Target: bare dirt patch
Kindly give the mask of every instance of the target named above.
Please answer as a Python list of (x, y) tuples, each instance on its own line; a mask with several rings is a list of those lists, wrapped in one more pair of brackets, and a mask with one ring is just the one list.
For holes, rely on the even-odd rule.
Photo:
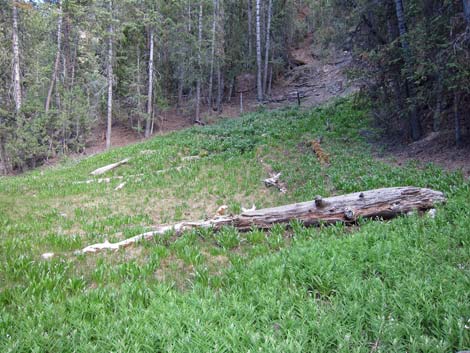
[(376, 152), (376, 156), (380, 159), (393, 164), (400, 166), (412, 161), (417, 163), (421, 166), (431, 163), (449, 171), (458, 171), (462, 172), (465, 178), (470, 178), (470, 141), (466, 140), (460, 148), (456, 146), (453, 139), (453, 132), (449, 131), (440, 133), (432, 133), (420, 140), (409, 144), (389, 143), (379, 146), (384, 150), (380, 152)]

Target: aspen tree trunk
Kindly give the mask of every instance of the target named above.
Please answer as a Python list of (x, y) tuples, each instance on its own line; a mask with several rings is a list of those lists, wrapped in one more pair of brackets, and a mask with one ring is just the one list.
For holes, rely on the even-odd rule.
[(106, 149), (109, 149), (111, 146), (111, 137), (112, 119), (113, 97), (113, 39), (114, 33), (113, 22), (113, 14), (112, 16), (113, 7), (112, 0), (109, 0), (110, 22), (108, 32), (108, 64), (107, 70), (108, 78), (107, 76), (108, 84), (108, 91), (107, 114), (107, 119), (106, 142)]
[(224, 25), (225, 17), (224, 5), (223, 1), (218, 0), (218, 12), (217, 31), (218, 35), (217, 44), (217, 69), (218, 67), (217, 76), (218, 80), (217, 101), (217, 110), (219, 114), (222, 110), (222, 104), (224, 96), (224, 87), (225, 89), (223, 66), (224, 68), (225, 48), (224, 50), (225, 42), (225, 29)]
[(142, 111), (141, 100), (141, 86), (140, 57), (140, 48), (141, 47), (137, 46), (137, 107), (139, 114), (137, 118), (137, 129), (140, 136), (141, 132), (141, 115)]
[(190, 33), (192, 30), (192, 20), (191, 16), (192, 18), (191, 12), (192, 14), (191, 9), (191, 0), (189, 0), (188, 3), (188, 32)]
[(213, 0), (213, 12), (212, 35), (211, 52), (210, 69), (209, 83), (208, 96), (208, 101), (207, 99), (209, 113), (212, 109), (212, 101), (213, 87), (214, 65), (215, 56), (216, 36), (216, 26), (217, 20), (218, 4), (218, 0)]
[(62, 4), (60, 0), (58, 0), (58, 6), (59, 16), (57, 26), (57, 51), (53, 69), (51, 81), (49, 87), (47, 96), (45, 104), (45, 114), (47, 115), (49, 110), (54, 86), (56, 80), (59, 67), (61, 52), (61, 43), (62, 21)]
[[(399, 32), (403, 53), (405, 64), (405, 71), (409, 77), (412, 73), (412, 69), (411, 54), (408, 42), (406, 38), (407, 31), (404, 10), (403, 4), (402, 0), (394, 0)], [(421, 135), (421, 127), (418, 115), (416, 109), (416, 104), (414, 101), (414, 89), (412, 84), (406, 77), (405, 84), (407, 88), (407, 96), (412, 99), (412, 105), (409, 119), (411, 136), (413, 140), (418, 140)]]
[(252, 51), (253, 53), (252, 46), (252, 39), (253, 35), (252, 26), (252, 11), (253, 13), (252, 4), (252, 0), (248, 0), (248, 7), (247, 11), (248, 19), (248, 54), (250, 61), (252, 57)]
[(262, 72), (261, 47), (261, 43), (260, 22), (260, 4), (261, 0), (256, 0), (256, 48), (257, 70), (257, 99), (260, 103), (263, 99), (262, 78), (261, 80)]
[(20, 77), (20, 57), (19, 50), (18, 27), (18, 10), (14, 1), (12, 8), (13, 7), (12, 13), (13, 17), (12, 39), (13, 59), (13, 90), (15, 105), (15, 110), (17, 114), (20, 110), (22, 105), (22, 97)]
[(151, 128), (153, 108), (153, 80), (154, 72), (153, 74), (154, 50), (154, 32), (153, 28), (150, 28), (149, 32), (149, 56), (148, 79), (148, 84), (147, 107), (146, 125), (145, 130), (145, 138), (150, 137), (151, 133)]
[(264, 75), (263, 88), (263, 92), (267, 93), (268, 73), (269, 60), (270, 44), (270, 32), (272, 13), (272, 0), (269, 0), (267, 14), (266, 34), (265, 51)]
[(196, 117), (195, 121), (200, 121), (200, 110), (201, 90), (201, 77), (202, 71), (201, 67), (202, 65), (201, 59), (202, 41), (202, 26), (203, 8), (203, 4), (200, 0), (199, 7), (198, 30), (198, 70), (197, 74), (196, 93)]

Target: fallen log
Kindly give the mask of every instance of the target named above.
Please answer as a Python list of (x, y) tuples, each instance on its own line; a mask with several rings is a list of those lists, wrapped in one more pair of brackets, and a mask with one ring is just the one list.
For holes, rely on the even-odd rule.
[(91, 172), (90, 174), (95, 176), (103, 174), (108, 171), (116, 168), (126, 163), (131, 159), (127, 158), (125, 159), (120, 161), (116, 163), (110, 164), (97, 169)]
[(182, 222), (172, 225), (161, 226), (154, 230), (114, 243), (105, 242), (88, 246), (77, 253), (93, 253), (102, 250), (117, 250), (143, 240), (147, 240), (170, 231), (178, 235), (188, 230), (196, 228), (211, 228), (218, 230), (225, 226), (232, 226), (241, 231), (248, 231), (254, 228), (263, 229), (268, 229), (277, 224), (288, 224), (294, 220), (301, 221), (305, 226), (338, 223), (353, 224), (360, 218), (390, 219), (394, 217), (414, 211), (424, 211), (434, 208), (435, 204), (445, 202), (446, 198), (442, 192), (429, 189), (408, 186), (410, 187), (395, 187), (378, 189), (325, 198), (318, 196), (312, 201), (256, 210), (252, 210), (233, 216), (222, 216), (207, 220), (192, 222)]

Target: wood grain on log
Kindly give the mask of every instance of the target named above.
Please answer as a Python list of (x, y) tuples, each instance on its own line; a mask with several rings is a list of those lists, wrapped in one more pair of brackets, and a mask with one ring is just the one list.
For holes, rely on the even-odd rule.
[(218, 230), (225, 226), (232, 226), (241, 231), (248, 231), (254, 228), (263, 229), (269, 229), (276, 224), (287, 224), (294, 220), (301, 221), (305, 226), (336, 223), (341, 222), (347, 224), (355, 223), (359, 218), (367, 218), (388, 219), (417, 210), (422, 211), (434, 208), (435, 204), (445, 202), (446, 198), (442, 192), (429, 189), (407, 186), (409, 187), (394, 187), (377, 189), (326, 198), (316, 197), (315, 200), (276, 207), (256, 210), (245, 212), (235, 216), (223, 216), (212, 219), (193, 222), (184, 222), (159, 227), (155, 230), (135, 236), (117, 243), (111, 243), (107, 242), (88, 246), (78, 253), (96, 252), (104, 249), (113, 250), (128, 246), (142, 240), (149, 239), (172, 230), (177, 235), (187, 230), (198, 228), (211, 228)]

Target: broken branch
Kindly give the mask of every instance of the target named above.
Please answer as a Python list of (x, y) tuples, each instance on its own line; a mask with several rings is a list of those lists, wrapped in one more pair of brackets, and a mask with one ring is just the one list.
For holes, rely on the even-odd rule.
[(95, 176), (103, 174), (110, 170), (114, 169), (122, 165), (122, 164), (126, 164), (130, 159), (131, 158), (127, 158), (125, 159), (120, 161), (116, 163), (110, 164), (103, 167), (97, 169), (91, 172), (90, 174)]

